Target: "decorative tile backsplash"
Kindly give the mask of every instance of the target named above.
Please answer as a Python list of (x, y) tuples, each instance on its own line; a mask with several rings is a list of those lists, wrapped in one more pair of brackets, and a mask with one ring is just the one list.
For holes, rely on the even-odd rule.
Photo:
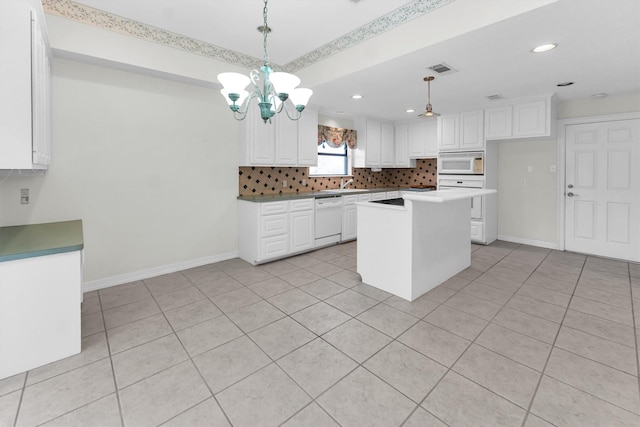
[[(239, 196), (288, 194), (293, 193), (318, 191), (326, 189), (339, 189), (341, 177), (309, 177), (307, 167), (239, 167)], [(416, 168), (400, 168), (384, 169), (379, 172), (372, 172), (370, 168), (353, 168), (353, 176), (354, 182), (348, 187), (359, 189), (391, 187), (429, 186), (437, 184), (436, 159), (421, 159), (416, 161)]]

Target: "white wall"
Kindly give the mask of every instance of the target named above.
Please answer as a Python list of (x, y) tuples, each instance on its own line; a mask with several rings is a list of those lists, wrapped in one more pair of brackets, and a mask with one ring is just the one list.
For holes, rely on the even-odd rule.
[[(549, 166), (557, 164), (557, 140), (517, 142), (513, 141), (499, 142), (498, 189), (498, 235), (501, 239), (555, 248), (558, 242), (557, 233), (558, 228), (557, 209), (557, 174), (550, 172)], [(589, 99), (561, 102), (558, 106), (558, 119), (606, 115), (640, 111), (640, 93), (635, 92), (598, 99)], [(528, 166), (533, 166), (533, 171), (528, 173)], [(522, 178), (527, 181), (522, 185)]]
[[(0, 176), (0, 226), (78, 219), (83, 219), (85, 247), (84, 279), (90, 288), (181, 263), (197, 262), (234, 256), (237, 249), (236, 220), (237, 172), (237, 125), (217, 91), (125, 71), (56, 58), (53, 64), (52, 88), (53, 106), (53, 161), (46, 176)], [(28, 205), (20, 205), (20, 188), (30, 188), (32, 202)]]

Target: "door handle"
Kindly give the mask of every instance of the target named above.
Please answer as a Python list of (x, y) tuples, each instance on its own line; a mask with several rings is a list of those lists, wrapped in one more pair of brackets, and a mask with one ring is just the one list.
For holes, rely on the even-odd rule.
[(577, 197), (580, 195), (575, 194), (572, 192), (568, 192), (567, 195), (569, 197)]

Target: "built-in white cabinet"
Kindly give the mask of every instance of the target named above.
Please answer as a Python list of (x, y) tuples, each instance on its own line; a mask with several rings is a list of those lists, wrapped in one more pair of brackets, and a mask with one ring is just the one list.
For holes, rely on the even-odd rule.
[(380, 167), (395, 167), (395, 152), (394, 129), (393, 125), (389, 123), (381, 123), (381, 152)]
[(409, 124), (396, 124), (394, 131), (395, 157), (394, 167), (401, 168), (410, 168), (415, 167), (416, 161), (410, 158), (409, 153)]
[(408, 135), (409, 157), (413, 159), (420, 158), (429, 158), (437, 156), (438, 148), (438, 137), (437, 133), (438, 123), (436, 119), (422, 119), (422, 120), (414, 122), (408, 124)]
[(354, 153), (353, 162), (353, 167), (370, 167), (374, 168), (389, 167), (394, 167), (395, 144), (394, 143), (394, 129), (393, 124), (371, 119), (359, 118), (356, 122), (356, 129), (358, 133), (358, 143), (357, 148)]
[(238, 246), (239, 256), (250, 263), (255, 264), (284, 257), (293, 254), (311, 250), (314, 243), (314, 221), (315, 217), (314, 206), (315, 199), (310, 198), (287, 201), (279, 201), (259, 203), (240, 200), (238, 204), (238, 218), (240, 226), (238, 232)]
[(50, 65), (51, 55), (41, 2), (34, 0), (1, 0), (0, 5), (0, 169), (46, 169), (51, 159), (51, 129)]
[(439, 151), (459, 151), (480, 150), (484, 148), (484, 125), (483, 110), (466, 112), (439, 116), (437, 121), (438, 147)]
[(254, 98), (241, 127), (239, 149), (239, 166), (317, 166), (317, 136), (318, 114), (315, 109), (304, 109), (300, 120), (290, 120), (284, 111), (275, 115), (271, 118), (271, 123), (264, 123), (260, 116), (260, 110)]
[(356, 203), (358, 200), (359, 195), (349, 195), (347, 196), (342, 196), (343, 201), (342, 222), (341, 242), (357, 239), (357, 208)]
[(485, 140), (495, 139), (545, 138), (554, 136), (554, 124), (556, 117), (554, 96), (546, 96), (541, 98), (533, 98), (523, 99), (490, 107), (485, 109)]

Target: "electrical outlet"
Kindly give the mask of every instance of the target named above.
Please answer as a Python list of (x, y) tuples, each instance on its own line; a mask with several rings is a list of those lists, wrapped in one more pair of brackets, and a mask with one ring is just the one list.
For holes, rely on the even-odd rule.
[(533, 172), (533, 166), (531, 165), (530, 164), (527, 168), (528, 172), (531, 172), (529, 173)]
[(287, 180), (283, 180), (282, 182), (283, 188), (286, 188), (287, 186)]
[(556, 165), (550, 165), (550, 167), (549, 168), (551, 173), (556, 173)]
[(303, 178), (301, 182), (302, 185), (305, 186), (307, 185), (306, 179)]
[(29, 190), (28, 188), (26, 189), (21, 189), (20, 192), (20, 203), (23, 204), (29, 204)]
[(521, 185), (524, 185), (522, 186), (526, 185), (526, 179), (522, 178), (524, 179), (521, 179)]

